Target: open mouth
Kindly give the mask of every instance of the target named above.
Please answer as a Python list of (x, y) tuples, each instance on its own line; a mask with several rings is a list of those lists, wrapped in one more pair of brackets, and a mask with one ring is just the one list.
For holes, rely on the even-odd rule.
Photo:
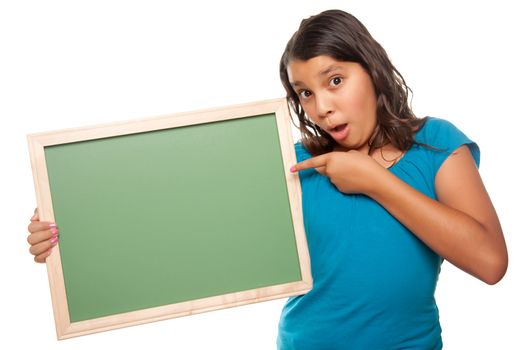
[(331, 128), (329, 132), (332, 137), (337, 141), (342, 140), (347, 137), (349, 129), (347, 123), (335, 126), (334, 128)]
[(348, 124), (341, 124), (331, 129), (331, 133), (332, 131), (336, 132), (339, 132), (343, 130), (347, 125)]

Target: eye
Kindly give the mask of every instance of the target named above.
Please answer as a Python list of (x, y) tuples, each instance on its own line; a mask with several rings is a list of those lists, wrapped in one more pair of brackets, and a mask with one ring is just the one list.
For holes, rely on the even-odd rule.
[(340, 84), (341, 84), (342, 80), (342, 78), (340, 77), (336, 77), (332, 78), (329, 82), (329, 85), (332, 86), (336, 86)]
[(312, 93), (308, 90), (300, 90), (302, 91), (298, 91), (298, 93), (299, 97), (305, 99), (311, 96)]

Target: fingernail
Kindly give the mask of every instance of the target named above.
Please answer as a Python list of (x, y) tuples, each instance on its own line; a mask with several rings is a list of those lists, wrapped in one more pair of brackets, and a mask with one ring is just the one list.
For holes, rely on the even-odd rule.
[(296, 172), (296, 170), (295, 166), (292, 166), (290, 169), (291, 172)]
[(58, 234), (58, 230), (57, 229), (53, 227), (52, 229), (51, 227), (51, 232), (53, 236), (56, 236)]
[(58, 236), (54, 236), (50, 241), (50, 242), (53, 246), (56, 245), (56, 244), (58, 240)]
[(57, 226), (56, 223), (51, 223), (50, 222), (49, 227), (54, 228), (58, 227)]

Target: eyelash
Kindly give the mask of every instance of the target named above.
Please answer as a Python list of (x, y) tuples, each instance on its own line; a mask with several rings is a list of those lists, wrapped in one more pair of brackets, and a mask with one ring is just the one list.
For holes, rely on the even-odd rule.
[[(337, 86), (342, 83), (343, 79), (342, 77), (336, 76), (337, 77), (333, 77), (329, 82), (329, 85), (332, 86)], [(340, 80), (338, 81), (340, 82), (334, 85), (332, 85), (330, 84), (336, 80)]]
[[(299, 91), (298, 92), (298, 96), (301, 98), (305, 99), (309, 97), (312, 93), (310, 91), (306, 90), (301, 90)], [(304, 96), (304, 94), (309, 94), (306, 96)]]
[[(343, 82), (343, 78), (339, 76), (336, 76), (329, 80), (329, 86), (334, 87), (338, 86), (339, 85)], [(301, 90), (297, 92), (299, 98), (306, 99), (312, 95), (312, 93), (308, 90)], [(338, 81), (338, 83), (337, 84), (333, 84), (334, 81)], [(303, 94), (307, 94), (306, 96)]]

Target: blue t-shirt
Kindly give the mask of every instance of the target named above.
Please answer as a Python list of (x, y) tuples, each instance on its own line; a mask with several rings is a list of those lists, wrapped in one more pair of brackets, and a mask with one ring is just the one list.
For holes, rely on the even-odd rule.
[[(284, 307), (279, 325), (278, 350), (348, 349), (355, 350), (428, 349), (442, 349), (442, 344), (439, 317), (434, 295), (442, 259), (376, 202), (365, 195), (341, 193), (328, 179), (312, 168), (299, 173), (302, 189), (302, 205), (314, 283), (313, 289), (307, 294), (289, 299)], [(395, 165), (388, 169), (397, 177), (431, 198), (436, 199), (435, 188), (435, 177), (440, 167), (447, 157), (461, 145), (468, 145), (478, 167), (480, 154), (477, 146), (452, 124), (441, 119), (429, 118), (422, 129), (417, 132), (415, 141), (440, 149), (436, 150), (418, 145), (412, 146)], [(300, 142), (295, 146), (298, 162), (312, 157)]]

